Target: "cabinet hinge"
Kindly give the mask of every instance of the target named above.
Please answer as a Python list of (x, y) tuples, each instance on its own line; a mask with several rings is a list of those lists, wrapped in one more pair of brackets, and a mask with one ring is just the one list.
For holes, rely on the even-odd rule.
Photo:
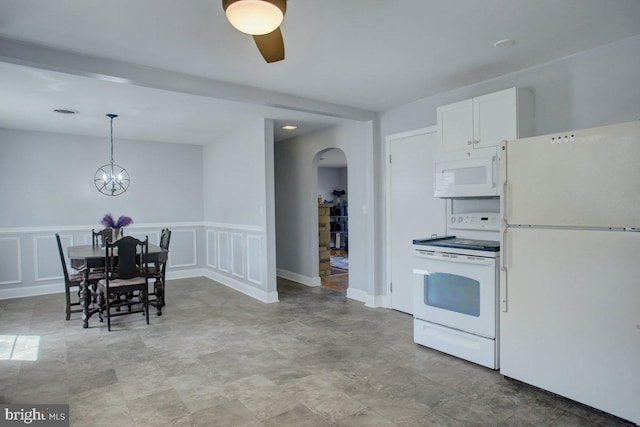
[(393, 292), (393, 285), (391, 281), (390, 284), (390, 292)]
[(389, 155), (389, 164), (393, 163), (392, 162), (392, 155)]

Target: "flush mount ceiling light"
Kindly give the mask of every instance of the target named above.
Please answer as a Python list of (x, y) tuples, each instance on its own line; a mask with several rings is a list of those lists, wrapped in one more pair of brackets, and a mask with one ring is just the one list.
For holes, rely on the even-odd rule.
[(128, 172), (121, 166), (114, 163), (113, 154), (113, 119), (119, 116), (115, 114), (107, 114), (106, 116), (110, 118), (111, 128), (111, 159), (109, 163), (99, 167), (94, 176), (94, 183), (97, 189), (103, 194), (110, 196), (116, 196), (126, 192), (130, 183), (130, 178)]
[(507, 48), (513, 46), (514, 42), (514, 40), (510, 39), (504, 39), (496, 42), (492, 45), (496, 48)]
[(285, 125), (281, 126), (281, 129), (286, 130), (293, 130), (297, 129), (297, 126), (293, 125)]
[(284, 59), (284, 44), (281, 31), (279, 27), (283, 20), (286, 10), (286, 0), (222, 0), (222, 4), (228, 20), (235, 28), (244, 33), (252, 35), (257, 46), (265, 61), (269, 63), (279, 61)]
[(71, 109), (59, 108), (57, 109), (52, 110), (53, 112), (61, 114), (70, 115), (76, 114), (79, 112)]

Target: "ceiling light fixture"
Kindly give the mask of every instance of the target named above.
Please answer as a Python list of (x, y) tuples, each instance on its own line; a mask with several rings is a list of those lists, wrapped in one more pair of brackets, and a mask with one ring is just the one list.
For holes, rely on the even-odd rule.
[(514, 42), (514, 40), (510, 39), (504, 39), (496, 42), (492, 45), (496, 48), (507, 48), (513, 46)]
[(222, 5), (229, 22), (238, 30), (242, 32), (253, 36), (254, 41), (264, 59), (268, 63), (272, 63), (284, 60), (285, 56), (285, 50), (283, 37), (280, 27), (287, 9), (287, 0), (222, 0)]
[(223, 0), (223, 6), (228, 20), (236, 29), (247, 34), (254, 35), (264, 35), (272, 32), (278, 28), (282, 22), (286, 11), (286, 0)]
[(297, 129), (297, 126), (293, 125), (285, 125), (281, 126), (281, 129), (286, 130), (293, 130)]
[(94, 176), (94, 184), (100, 193), (110, 196), (116, 196), (126, 192), (130, 183), (130, 178), (128, 172), (121, 166), (114, 163), (113, 154), (113, 119), (119, 116), (115, 114), (106, 114), (106, 116), (110, 118), (111, 126), (111, 159), (109, 163), (99, 167)]
[(53, 112), (61, 114), (70, 115), (77, 114), (78, 112), (74, 110), (61, 108), (56, 109), (52, 110)]

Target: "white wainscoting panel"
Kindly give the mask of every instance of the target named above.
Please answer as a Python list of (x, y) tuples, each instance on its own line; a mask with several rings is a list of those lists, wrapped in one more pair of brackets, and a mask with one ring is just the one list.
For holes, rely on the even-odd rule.
[[(147, 236), (148, 236), (150, 244), (159, 245), (159, 239), (160, 231), (148, 231), (136, 229), (125, 229), (124, 232), (124, 236), (131, 236), (139, 240), (144, 241)], [(173, 237), (173, 231), (172, 234)]]
[[(101, 230), (103, 226), (89, 225), (69, 225), (33, 227), (10, 227), (0, 228), (0, 299), (15, 298), (64, 291), (63, 276), (55, 235), (58, 232), (61, 236), (61, 242), (68, 266), (67, 247), (73, 245), (92, 244), (91, 229)], [(142, 240), (148, 235), (150, 244), (159, 244), (160, 232), (162, 228), (171, 228), (172, 234), (168, 265), (168, 277), (196, 277), (206, 272), (207, 260), (217, 259), (217, 247), (207, 248), (214, 250), (208, 259), (205, 254), (206, 242), (205, 232), (209, 226), (202, 222), (182, 222), (164, 223), (137, 223), (124, 229), (124, 236), (130, 235)], [(229, 269), (230, 254), (227, 249), (228, 260), (227, 265)]]
[(218, 266), (219, 270), (229, 273), (229, 237), (229, 233), (225, 231), (218, 231)]
[(213, 230), (206, 230), (206, 265), (212, 268), (217, 268), (217, 253), (216, 232)]
[(247, 238), (247, 280), (258, 285), (262, 285), (262, 240), (260, 236), (252, 235), (248, 235)]
[(172, 230), (169, 254), (168, 268), (187, 267), (197, 265), (196, 229), (178, 229), (176, 230)]
[(263, 288), (265, 284), (265, 260), (264, 245), (265, 233), (262, 227), (252, 225), (212, 223), (205, 223), (207, 256), (206, 267), (208, 277), (226, 286), (265, 302), (273, 302), (278, 300), (277, 292), (267, 293)]
[(4, 238), (0, 238), (0, 285), (14, 284), (22, 282), (22, 262), (20, 237), (6, 237)]
[(236, 233), (232, 233), (231, 245), (232, 249), (231, 253), (232, 255), (232, 274), (237, 277), (244, 278), (244, 251), (243, 238), (242, 234)]
[[(46, 236), (33, 236), (34, 248), (34, 273), (35, 281), (42, 281), (59, 279), (63, 278), (63, 273), (57, 246), (55, 235), (48, 235)], [(60, 235), (64, 252), (68, 246), (73, 245), (73, 237), (69, 235)]]
[[(65, 261), (67, 265), (68, 270), (72, 275), (75, 271), (71, 267), (70, 261), (68, 257), (68, 247), (74, 245), (74, 239), (72, 235), (62, 235), (61, 233), (60, 238), (63, 251), (65, 257)], [(60, 265), (58, 251), (56, 246), (56, 252), (55, 252), (57, 264)], [(60, 273), (59, 277), (55, 277), (55, 279), (63, 279), (63, 273), (60, 268)]]

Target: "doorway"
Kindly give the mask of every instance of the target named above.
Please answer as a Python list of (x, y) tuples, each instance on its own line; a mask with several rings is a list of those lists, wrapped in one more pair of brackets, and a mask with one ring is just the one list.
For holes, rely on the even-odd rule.
[(339, 149), (330, 149), (321, 153), (318, 159), (317, 179), (319, 247), (319, 273), (322, 287), (340, 292), (346, 292), (349, 280), (349, 237), (347, 179), (347, 160), (343, 151)]

